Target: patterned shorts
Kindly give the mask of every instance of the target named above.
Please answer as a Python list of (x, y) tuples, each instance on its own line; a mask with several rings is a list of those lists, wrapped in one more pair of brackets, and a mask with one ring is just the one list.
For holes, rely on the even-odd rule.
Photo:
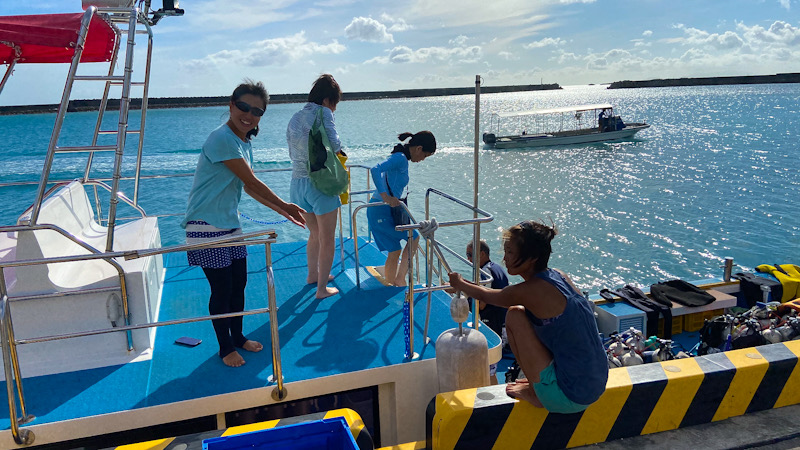
[[(213, 248), (187, 251), (188, 261), (190, 265), (206, 268), (222, 268), (230, 266), (233, 260), (246, 258), (247, 251), (245, 246), (231, 246), (233, 247)], [(186, 244), (193, 244), (205, 242), (227, 236), (233, 235), (242, 234), (241, 228), (231, 229), (223, 229), (217, 228), (203, 221), (188, 221), (186, 228)]]

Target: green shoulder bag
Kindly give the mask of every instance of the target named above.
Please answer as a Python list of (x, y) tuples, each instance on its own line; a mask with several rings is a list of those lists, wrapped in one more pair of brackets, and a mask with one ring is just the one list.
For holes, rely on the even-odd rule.
[(348, 174), (346, 169), (337, 157), (333, 151), (323, 123), (323, 110), (319, 108), (310, 131), (308, 144), (309, 156), (307, 168), (312, 185), (325, 195), (336, 196), (347, 191), (348, 183)]

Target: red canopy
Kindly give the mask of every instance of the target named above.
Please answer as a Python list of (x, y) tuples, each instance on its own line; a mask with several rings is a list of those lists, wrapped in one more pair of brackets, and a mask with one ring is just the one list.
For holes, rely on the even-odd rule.
[[(68, 14), (57, 14), (4, 16), (0, 16), (0, 64), (9, 64), (16, 58), (15, 46), (21, 50), (21, 57), (17, 63), (60, 63), (71, 62), (77, 40), (83, 13), (72, 13)], [(91, 20), (81, 62), (105, 62), (110, 60), (116, 44), (116, 34), (111, 25), (98, 15), (94, 15)]]

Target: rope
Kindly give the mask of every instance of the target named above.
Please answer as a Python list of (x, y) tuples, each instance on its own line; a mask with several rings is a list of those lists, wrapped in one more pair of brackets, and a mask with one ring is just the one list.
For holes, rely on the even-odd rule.
[(238, 211), (238, 214), (243, 218), (258, 224), (267, 225), (279, 224), (288, 222), (288, 219), (279, 220), (275, 221), (262, 221), (255, 219), (249, 217), (240, 211)]

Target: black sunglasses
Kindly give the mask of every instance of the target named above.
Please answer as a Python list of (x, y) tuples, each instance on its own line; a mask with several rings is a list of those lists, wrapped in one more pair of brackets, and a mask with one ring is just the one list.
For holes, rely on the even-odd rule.
[(471, 258), (472, 256), (472, 252), (466, 252), (466, 254), (467, 258)]
[(258, 117), (262, 117), (266, 110), (260, 108), (254, 107), (245, 102), (241, 101), (237, 101), (233, 103), (239, 110), (245, 113), (250, 112), (253, 116)]

